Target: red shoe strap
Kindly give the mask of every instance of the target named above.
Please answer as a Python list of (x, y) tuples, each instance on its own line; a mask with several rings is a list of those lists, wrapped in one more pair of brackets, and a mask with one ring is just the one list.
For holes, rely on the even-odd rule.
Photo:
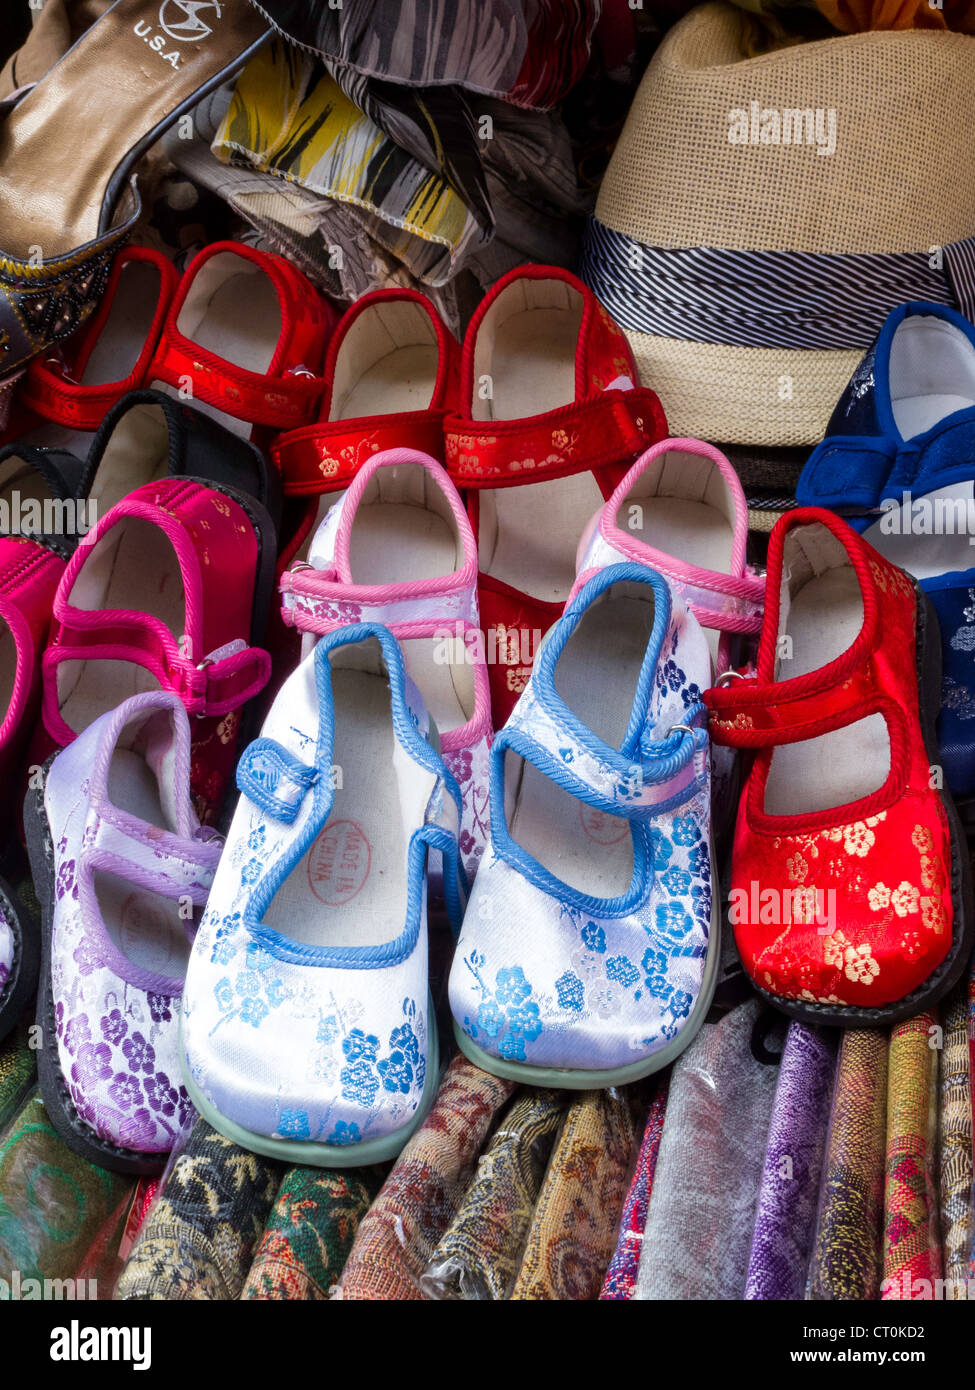
[(560, 478), (622, 462), (630, 463), (649, 446), (666, 435), (666, 420), (656, 394), (647, 388), (611, 389), (538, 416), (515, 420), (476, 421), (449, 414), (445, 422), (445, 463), (456, 486), (463, 488), (499, 487)]
[(313, 411), (323, 385), (321, 378), (309, 371), (294, 369), (283, 375), (272, 376), (251, 372), (221, 358), (171, 330), (166, 330), (149, 373), (150, 378), (179, 388), (191, 383), (193, 395), (215, 408), (247, 423), (285, 430), (301, 425)]
[(285, 495), (318, 495), (349, 487), (362, 463), (380, 451), (395, 447), (415, 448), (442, 462), (444, 454), (444, 411), (427, 409), (374, 417), (321, 422), (292, 430), (277, 439), (271, 449), (271, 459), (282, 476)]
[(842, 728), (878, 712), (889, 713), (897, 707), (878, 690), (869, 661), (852, 674), (827, 685), (820, 679), (822, 673), (778, 683), (761, 681), (752, 677), (710, 689), (704, 693), (703, 700), (710, 713), (709, 731), (713, 743), (751, 749), (803, 741)]

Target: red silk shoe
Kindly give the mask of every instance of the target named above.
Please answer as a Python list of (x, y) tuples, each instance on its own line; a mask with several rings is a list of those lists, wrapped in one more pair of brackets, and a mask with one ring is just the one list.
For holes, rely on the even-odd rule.
[(909, 576), (888, 562), (838, 517), (821, 509), (795, 510), (779, 520), (770, 537), (765, 614), (755, 677), (723, 684), (705, 694), (713, 741), (754, 751), (735, 830), (730, 913), (743, 966), (761, 992), (786, 1013), (810, 1021), (857, 1027), (894, 1023), (929, 1007), (957, 981), (972, 953), (973, 897), (967, 847), (957, 814), (939, 774), (935, 723), (940, 703), (940, 641), (934, 610)]
[(324, 369), (325, 387), (317, 422), (279, 436), (272, 448), (272, 458), (281, 474), (286, 495), (319, 498), (346, 490), (362, 462), (391, 447), (410, 447), (444, 461), (443, 424), (445, 413), (455, 405), (459, 347), (429, 299), (411, 289), (392, 289), (368, 293), (351, 306), (338, 323), (329, 343)]
[(460, 384), (461, 412), (448, 416), (445, 426), (446, 464), (455, 485), (468, 491), (471, 515), (480, 546), (479, 596), (481, 620), (486, 630), (494, 726), (502, 727), (526, 683), (538, 638), (556, 621), (575, 580), (575, 555), (582, 531), (640, 453), (666, 435), (666, 419), (655, 392), (639, 387), (636, 367), (624, 335), (586, 286), (568, 271), (556, 267), (526, 266), (514, 269), (494, 285), (471, 320), (463, 347)]

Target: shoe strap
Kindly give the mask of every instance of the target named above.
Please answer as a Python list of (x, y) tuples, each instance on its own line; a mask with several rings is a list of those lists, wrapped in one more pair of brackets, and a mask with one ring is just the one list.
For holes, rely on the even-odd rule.
[(450, 633), (456, 623), (464, 630), (478, 626), (476, 591), (470, 587), (445, 586), (418, 592), (418, 586), (407, 582), (394, 586), (403, 593), (396, 596), (377, 594), (375, 586), (357, 586), (342, 583), (333, 571), (323, 572), (308, 568), (296, 567), (282, 575), (282, 617), (285, 625), (321, 635), (347, 623), (380, 623), (394, 631), (407, 626), (434, 626)]
[(117, 809), (92, 807), (87, 818), (81, 858), (86, 865), (112, 873), (127, 882), (136, 884), (170, 899), (189, 898), (195, 907), (205, 907), (222, 850), (222, 841), (217, 837), (209, 839), (188, 839), (163, 830)]
[(236, 778), (239, 791), (267, 814), (282, 823), (291, 825), (296, 818), (306, 795), (315, 785), (319, 779), (322, 769), (302, 762), (276, 741), (266, 737), (259, 737), (250, 743), (242, 754), (237, 767)]
[(323, 387), (321, 378), (301, 368), (293, 368), (282, 375), (271, 376), (246, 370), (200, 347), (168, 325), (164, 329), (158, 352), (147, 374), (148, 379), (162, 381), (173, 387), (182, 388), (191, 382), (193, 396), (239, 420), (280, 430), (289, 430), (304, 423), (312, 412)]
[[(662, 741), (644, 739), (638, 757), (628, 757), (588, 732), (588, 737), (564, 724), (530, 683), (504, 728), (495, 736), (491, 756), (502, 761), (505, 749), (510, 748), (577, 799), (611, 815), (644, 822), (665, 810), (684, 803), (708, 783), (707, 733), (704, 727), (691, 725), (672, 732)], [(700, 720), (702, 712), (699, 706), (687, 712), (690, 720)]]
[[(182, 655), (172, 634), (150, 615), (124, 611), (84, 612), (84, 622), (79, 622), (79, 610), (67, 607), (55, 621), (51, 640), (42, 660), (49, 679), (58, 663), (70, 660), (106, 660), (135, 663), (148, 669), (164, 688), (178, 695), (189, 713), (203, 717), (220, 716), (238, 708), (263, 688), (271, 674), (270, 654), (239, 639), (223, 645), (198, 662)], [(53, 679), (48, 681), (49, 689), (54, 689)]]
[(446, 465), (456, 486), (464, 488), (500, 487), (561, 478), (613, 464), (630, 464), (637, 456), (666, 434), (666, 421), (657, 394), (646, 388), (610, 389), (539, 416), (513, 420), (476, 421), (453, 414), (447, 416), (444, 431)]
[(321, 422), (290, 431), (277, 439), (271, 449), (271, 457), (282, 477), (284, 493), (291, 496), (319, 495), (348, 488), (362, 464), (379, 452), (396, 447), (414, 448), (442, 462), (444, 455), (444, 410), (427, 409), (379, 416)]
[(897, 708), (877, 687), (869, 661), (844, 678), (840, 677), (828, 685), (805, 677), (783, 682), (761, 681), (754, 673), (704, 692), (703, 700), (710, 713), (709, 731), (712, 742), (742, 749), (753, 749), (790, 743), (811, 739), (847, 726), (876, 713), (898, 718)]
[(887, 437), (829, 436), (813, 451), (801, 477), (797, 493), (802, 505), (821, 506), (844, 512), (854, 509), (875, 510), (883, 498), (906, 490), (922, 494), (957, 481), (971, 481), (975, 454), (975, 410), (948, 417), (921, 437), (901, 442)]

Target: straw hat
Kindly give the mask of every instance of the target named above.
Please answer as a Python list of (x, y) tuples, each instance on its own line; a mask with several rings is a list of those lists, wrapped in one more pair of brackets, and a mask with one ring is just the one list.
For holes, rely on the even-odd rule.
[[(975, 38), (945, 31), (871, 32), (782, 47), (757, 57), (743, 57), (750, 19), (728, 4), (710, 3), (694, 9), (668, 32), (644, 76), (601, 188), (587, 240), (584, 277), (626, 330), (643, 380), (661, 396), (671, 433), (750, 445), (809, 445), (821, 440), (830, 413), (890, 308), (925, 289), (972, 316), (975, 248), (965, 242), (975, 231)], [(673, 255), (704, 247), (715, 252), (703, 270)], [(807, 110), (819, 124), (796, 121)], [(741, 324), (748, 342), (733, 341)]]

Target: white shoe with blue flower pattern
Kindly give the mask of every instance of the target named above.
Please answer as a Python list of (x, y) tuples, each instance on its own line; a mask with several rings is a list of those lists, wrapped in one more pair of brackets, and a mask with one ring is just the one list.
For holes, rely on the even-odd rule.
[(691, 1042), (710, 1006), (718, 960), (717, 914), (713, 914), (708, 737), (701, 693), (711, 682), (711, 662), (703, 629), (660, 573), (628, 561), (607, 566), (584, 581), (539, 650), (530, 680), (491, 751), (491, 839), (467, 908), (450, 978), (450, 1000), (459, 1045), (470, 1059), (494, 1074), (538, 1085), (586, 1088), (628, 1083), (665, 1065)]
[(187, 1087), (199, 1111), (223, 1134), (250, 1149), (299, 1164), (351, 1166), (393, 1158), (422, 1119), (436, 1088), (438, 1064), (436, 1026), (428, 998), (426, 858), (432, 849), (442, 854), (448, 908), (460, 919), (456, 831), (461, 793), (435, 749), (436, 734), (392, 634), (379, 624), (359, 623), (328, 633), (282, 686), (259, 737), (244, 752), (236, 773), (241, 795), (187, 973), (182, 1015), (183, 1061)]

